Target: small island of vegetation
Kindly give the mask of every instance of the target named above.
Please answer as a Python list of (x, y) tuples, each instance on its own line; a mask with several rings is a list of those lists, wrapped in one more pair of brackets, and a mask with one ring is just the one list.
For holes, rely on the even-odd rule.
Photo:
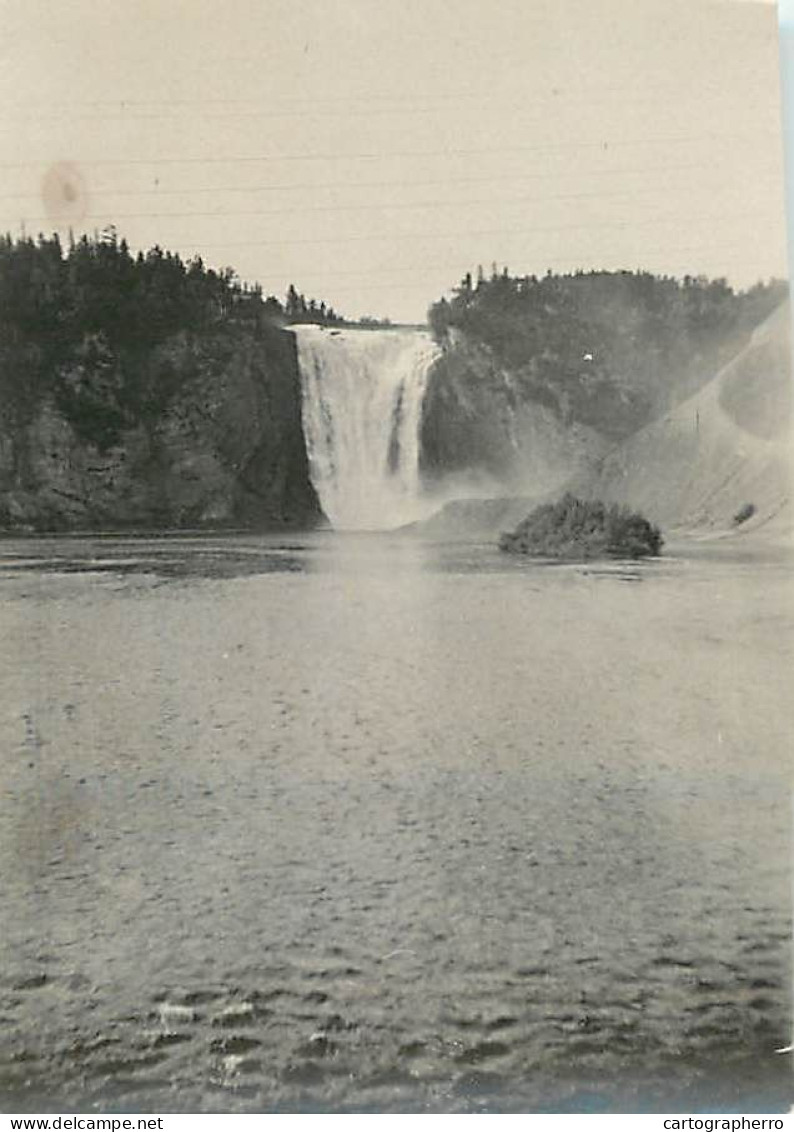
[(664, 543), (660, 530), (638, 513), (614, 504), (609, 505), (597, 500), (581, 500), (569, 492), (559, 502), (540, 505), (511, 532), (503, 533), (499, 542), (499, 550), (542, 558), (573, 560), (611, 557), (635, 559), (659, 554)]

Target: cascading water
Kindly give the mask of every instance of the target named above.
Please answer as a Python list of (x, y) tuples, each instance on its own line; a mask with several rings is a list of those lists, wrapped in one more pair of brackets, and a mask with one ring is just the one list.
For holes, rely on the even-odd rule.
[(389, 529), (420, 518), (433, 508), (422, 498), (419, 471), (419, 431), (422, 405), (429, 369), (438, 352), (428, 333), (409, 330), (336, 330), (310, 325), (295, 328), (302, 383), (303, 422), (312, 479), (324, 511), (334, 527), (341, 529)]

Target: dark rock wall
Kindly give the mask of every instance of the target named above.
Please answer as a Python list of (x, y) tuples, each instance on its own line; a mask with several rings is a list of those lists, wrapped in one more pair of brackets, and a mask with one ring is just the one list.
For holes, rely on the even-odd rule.
[(310, 479), (301, 418), (301, 391), (294, 335), (274, 327), (263, 327), (256, 334), (241, 330), (215, 336), (212, 342), (177, 335), (159, 348), (179, 378), (154, 411), (145, 404), (119, 407), (112, 359), (94, 349), (85, 351), (85, 360), (27, 405), (24, 415), (0, 410), (0, 528), (41, 530), (215, 527), (258, 529), (316, 525), (323, 517)]
[(457, 332), (447, 341), (429, 376), (420, 433), (420, 461), (424, 481), (431, 485), (449, 476), (483, 478), (503, 487), (506, 492), (534, 494), (550, 490), (584, 469), (605, 450), (606, 442), (594, 429), (570, 419), (564, 419), (554, 398), (535, 390), (528, 392), (510, 370), (500, 366), (488, 349)]

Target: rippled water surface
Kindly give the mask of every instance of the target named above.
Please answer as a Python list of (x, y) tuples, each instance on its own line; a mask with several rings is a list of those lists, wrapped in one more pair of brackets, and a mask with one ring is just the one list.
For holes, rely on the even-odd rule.
[(40, 539), (0, 543), (0, 849), (2, 932), (0, 1089), (5, 1107), (141, 1111), (564, 1111), (788, 1108), (792, 1095), (791, 1058), (774, 1052), (791, 1041), (790, 805), (792, 594), (787, 560), (682, 552), (643, 566), (538, 566), (479, 547), (432, 547), (386, 538), (319, 535), (294, 539)]

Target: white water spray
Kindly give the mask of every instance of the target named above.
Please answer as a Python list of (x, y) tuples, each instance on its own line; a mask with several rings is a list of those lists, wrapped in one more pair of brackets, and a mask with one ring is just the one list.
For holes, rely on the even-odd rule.
[(422, 405), (429, 368), (439, 352), (427, 333), (409, 330), (331, 330), (316, 326), (295, 327), (303, 392), (303, 421), (312, 479), (324, 511), (334, 527), (341, 529), (387, 529), (421, 518), (433, 509), (432, 503), (422, 498), (419, 471), (419, 433)]

